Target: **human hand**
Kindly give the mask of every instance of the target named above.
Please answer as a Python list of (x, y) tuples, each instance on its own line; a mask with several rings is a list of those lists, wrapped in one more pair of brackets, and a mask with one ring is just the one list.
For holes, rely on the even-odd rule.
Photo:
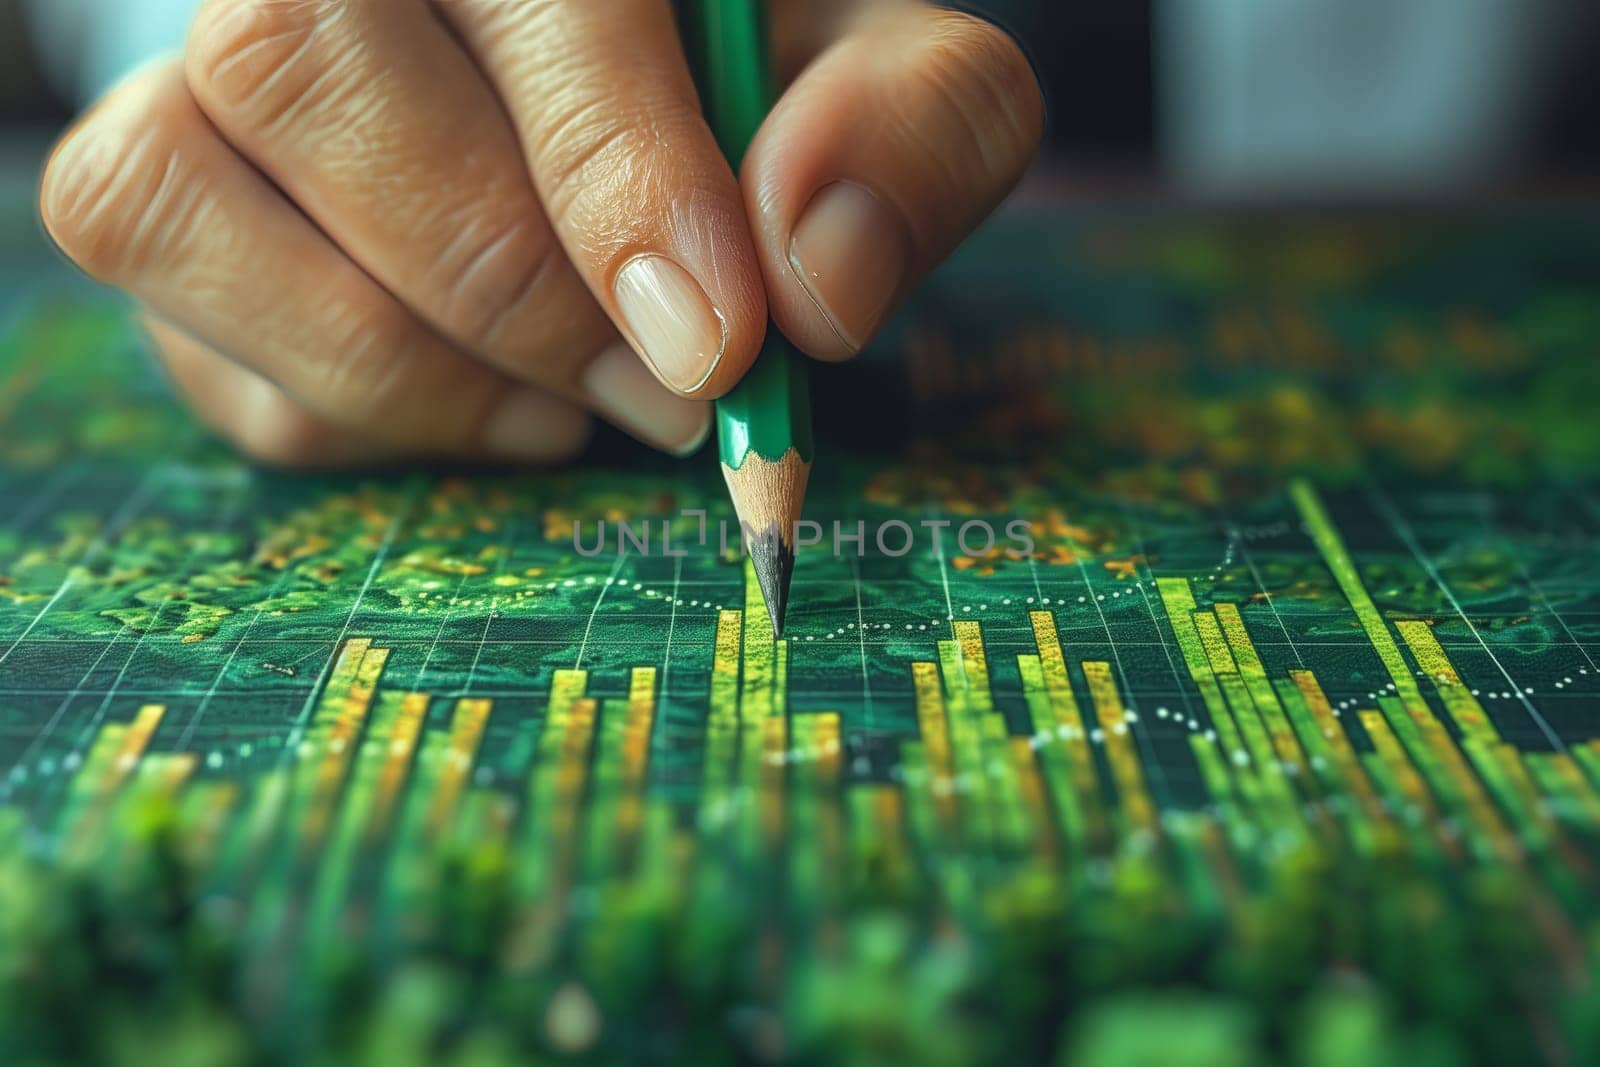
[(1023, 172), (1040, 136), (1042, 103), (1029, 65), (1013, 41), (986, 22), (907, 0), (777, 0), (771, 5), (777, 61), (789, 87), (753, 142), (737, 182), (703, 121), (667, 0), (205, 0), (182, 57), (151, 64), (115, 88), (62, 139), (44, 173), (40, 212), (53, 239), (93, 277), (125, 289), (142, 305), (151, 334), (174, 381), (209, 425), (266, 464), (327, 466), (425, 454), (551, 462), (581, 451), (594, 413), (658, 448), (686, 453), (710, 432), (709, 400), (733, 387), (755, 359), (770, 317), (799, 348), (821, 360), (853, 356), (910, 288), (996, 206)]

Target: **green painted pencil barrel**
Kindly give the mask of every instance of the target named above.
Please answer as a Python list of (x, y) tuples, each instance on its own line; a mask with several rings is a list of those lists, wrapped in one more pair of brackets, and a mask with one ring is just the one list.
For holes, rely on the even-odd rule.
[[(693, 0), (685, 5), (686, 47), (696, 71), (709, 123), (732, 167), (737, 171), (750, 144), (775, 99), (768, 54), (764, 4), (757, 0)], [(814, 459), (807, 369), (798, 355), (776, 330), (771, 329), (753, 368), (731, 392), (716, 403), (721, 463), (737, 471), (752, 452), (774, 463), (792, 448), (807, 465)]]
[(812, 463), (814, 449), (810, 411), (808, 370), (800, 358), (776, 331), (772, 331), (757, 361), (740, 385), (717, 403), (721, 463), (737, 471), (752, 453), (775, 463), (792, 447), (806, 464)]

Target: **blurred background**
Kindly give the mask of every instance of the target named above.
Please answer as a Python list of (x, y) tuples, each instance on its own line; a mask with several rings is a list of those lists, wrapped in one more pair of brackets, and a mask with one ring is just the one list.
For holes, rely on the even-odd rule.
[[(983, 0), (955, 5), (989, 14), (1024, 40), (1047, 86), (1052, 124), (1041, 171), (1074, 193), (1088, 196), (1353, 197), (1434, 195), (1491, 190), (1586, 193), (1600, 167), (1600, 127), (1591, 110), (1600, 93), (1600, 7), (1591, 0), (1250, 0), (1135, 0), (1082, 4), (1050, 0)], [(32, 170), (52, 131), (130, 67), (179, 43), (196, 0), (0, 0), (0, 124), (8, 187)]]

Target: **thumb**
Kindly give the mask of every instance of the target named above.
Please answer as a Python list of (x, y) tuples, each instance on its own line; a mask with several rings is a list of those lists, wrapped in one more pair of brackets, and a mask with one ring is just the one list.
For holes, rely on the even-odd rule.
[(863, 21), (857, 30), (830, 48), (791, 86), (756, 137), (743, 166), (744, 185), (774, 319), (792, 341), (817, 358), (840, 359), (858, 352), (913, 284), (954, 249), (1003, 199), (1025, 170), (1041, 137), (1044, 105), (1027, 58), (1005, 32), (975, 17), (918, 5), (899, 5)]

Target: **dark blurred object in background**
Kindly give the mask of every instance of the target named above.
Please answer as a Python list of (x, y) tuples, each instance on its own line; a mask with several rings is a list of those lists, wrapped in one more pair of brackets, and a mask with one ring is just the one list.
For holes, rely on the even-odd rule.
[[(951, 5), (988, 14), (1023, 38), (1047, 87), (1050, 120), (1046, 153), (1064, 173), (1140, 176), (1185, 192), (1239, 194), (1452, 190), (1494, 182), (1574, 184), (1600, 177), (1600, 129), (1591, 103), (1600, 97), (1600, 5), (1591, 0), (1301, 0), (1125, 0), (1078, 4), (1055, 0), (952, 0)], [(0, 0), (0, 122), (47, 127), (61, 122), (116, 75), (154, 50), (178, 44), (192, 0)]]
[(20, 0), (0, 0), (0, 124), (37, 124), (59, 120), (66, 116), (67, 109), (59, 98), (48, 89), (42, 72), (37, 62), (36, 53)]

